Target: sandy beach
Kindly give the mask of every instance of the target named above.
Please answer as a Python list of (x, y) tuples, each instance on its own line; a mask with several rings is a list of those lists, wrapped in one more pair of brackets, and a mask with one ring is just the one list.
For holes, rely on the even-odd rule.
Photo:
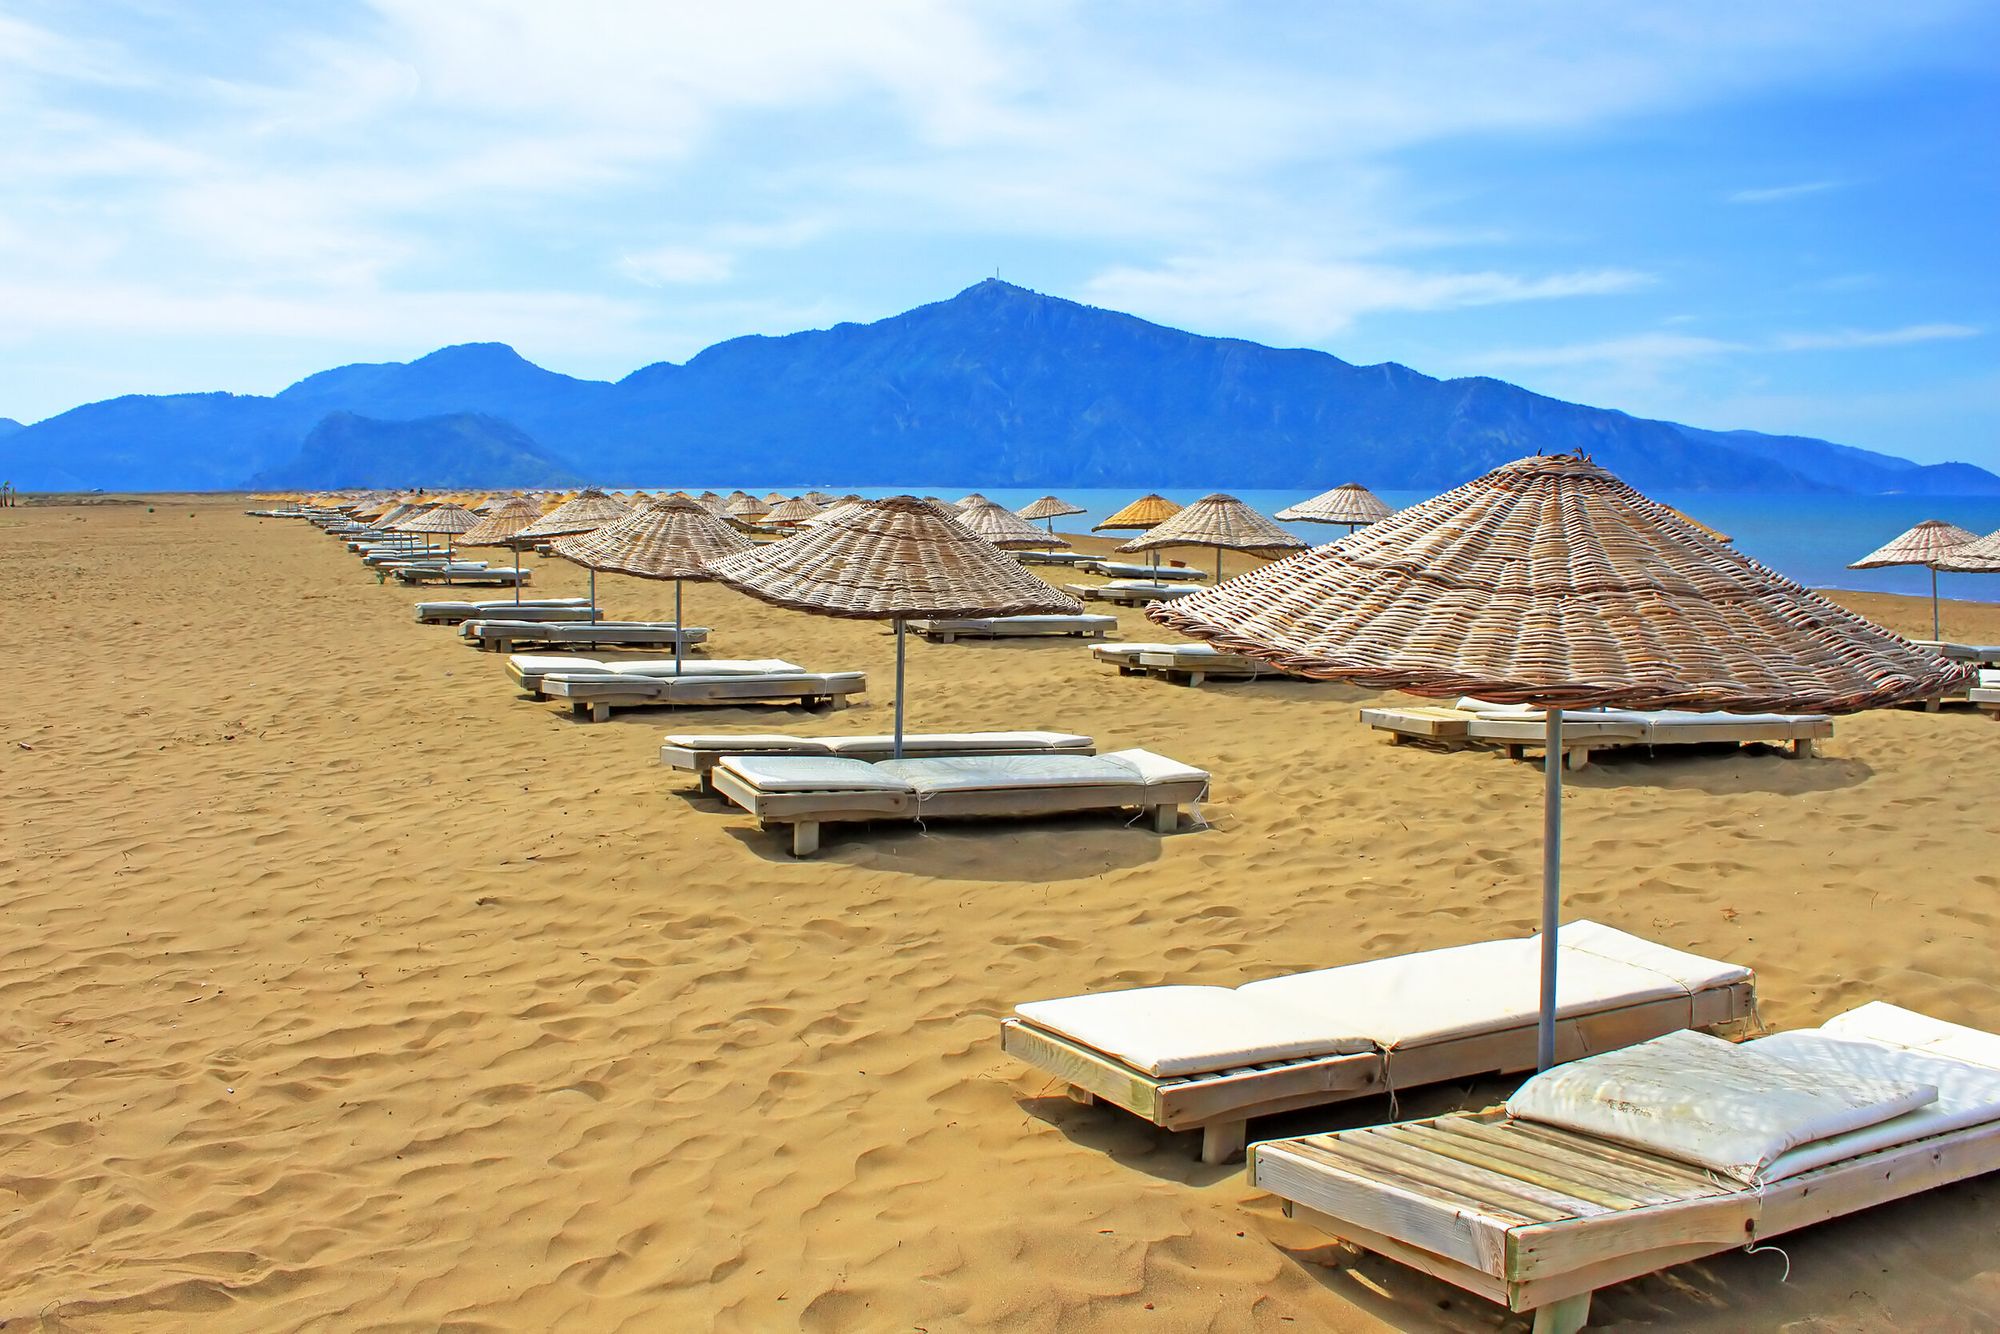
[[(418, 592), (378, 583), (339, 545), (304, 523), (246, 518), (241, 498), (0, 510), (9, 690), (0, 706), (0, 879), (10, 908), (0, 966), (0, 1326), (9, 1329), (1496, 1330), (1526, 1322), (1406, 1268), (1342, 1255), (1192, 1145), (1106, 1108), (1084, 1108), (998, 1050), (996, 1021), (1018, 1001), (1169, 981), (1219, 984), (1533, 930), (1540, 879), (1539, 765), (1390, 745), (1354, 718), (1376, 695), (1336, 685), (1276, 682), (1191, 689), (1112, 674), (1073, 641), (910, 645), (912, 729), (1055, 728), (1160, 751), (1215, 773), (1208, 829), (1163, 837), (1100, 815), (1013, 824), (834, 830), (810, 862), (656, 764), (668, 730), (887, 731), (894, 643), (881, 625), (789, 614), (712, 585), (688, 585), (687, 620), (711, 628), (710, 653), (868, 671), (873, 691), (856, 710), (625, 710), (594, 726), (518, 697), (493, 656), (411, 618)], [(1872, 998), (1999, 1030), (2000, 724), (1964, 708), (1843, 717), (1819, 760), (1756, 752), (1600, 759), (1568, 779), (1565, 911), (1757, 969), (1766, 1023), (1805, 1026)], [(1601, 1292), (1593, 1313), (1603, 1326), (1707, 1331), (1977, 1329), (2000, 1325), (1999, 1179), (1985, 1178), (1784, 1238), (1778, 1255), (1733, 1253)], [(1257, 1139), (1386, 1120), (1381, 1099), (1256, 1123)], [(603, 576), (600, 601), (616, 617), (670, 616), (672, 586)], [(1877, 594), (1839, 600), (1904, 634), (1928, 633), (1929, 603)], [(1405, 1117), (1497, 1102), (1508, 1081), (1408, 1093)], [(2000, 643), (2000, 604), (1948, 603), (1949, 637)], [(583, 570), (533, 556), (535, 596), (581, 594)], [(1119, 611), (1123, 639), (1171, 639), (1136, 611)]]

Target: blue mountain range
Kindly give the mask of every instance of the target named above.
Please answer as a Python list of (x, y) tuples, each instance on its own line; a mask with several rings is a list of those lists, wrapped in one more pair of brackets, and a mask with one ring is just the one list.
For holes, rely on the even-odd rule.
[(614, 382), (579, 379), (539, 368), (502, 343), (457, 345), (407, 363), (356, 364), (315, 373), (271, 397), (220, 393), (116, 397), (0, 434), (0, 472), (25, 489), (230, 490), (250, 487), (603, 485), (1185, 487), (1318, 489), (1352, 479), (1385, 489), (1443, 489), (1525, 453), (1583, 450), (1642, 489), (1956, 494), (2000, 492), (2000, 476), (1965, 463), (1930, 465), (1810, 438), (1706, 430), (1560, 401), (1487, 377), (1438, 380), (1392, 362), (1362, 367), (1321, 352), (1201, 336), (987, 279), (951, 298), (873, 323), (717, 343), (683, 364), (657, 362)]

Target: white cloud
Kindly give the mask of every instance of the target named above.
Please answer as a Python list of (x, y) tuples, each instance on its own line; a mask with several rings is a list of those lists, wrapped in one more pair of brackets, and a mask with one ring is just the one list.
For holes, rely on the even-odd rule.
[(1727, 202), (1741, 204), (1759, 204), (1779, 202), (1842, 188), (1847, 183), (1835, 180), (1819, 180), (1769, 187), (1741, 189), (1726, 195)]
[(1183, 258), (1153, 268), (1115, 267), (1090, 279), (1084, 290), (1088, 300), (1167, 321), (1202, 328), (1250, 324), (1301, 337), (1318, 337), (1343, 331), (1359, 316), (1378, 311), (1429, 311), (1630, 291), (1651, 281), (1647, 275), (1625, 270), (1605, 269), (1527, 276), (1491, 271), (1427, 271), (1387, 264), (1344, 261), (1229, 258), (1202, 260)]
[(1462, 358), (1465, 364), (1483, 367), (1557, 367), (1616, 364), (1631, 367), (1657, 367), (1663, 364), (1731, 354), (1806, 352), (1895, 346), (1980, 336), (1983, 331), (1975, 326), (1950, 323), (1928, 323), (1881, 330), (1847, 329), (1777, 334), (1755, 340), (1733, 340), (1665, 332), (1646, 332), (1595, 341), (1544, 347), (1494, 349)]
[(648, 286), (688, 284), (712, 284), (726, 281), (735, 270), (732, 256), (721, 252), (681, 246), (665, 246), (621, 256), (617, 265), (619, 271), (635, 281)]

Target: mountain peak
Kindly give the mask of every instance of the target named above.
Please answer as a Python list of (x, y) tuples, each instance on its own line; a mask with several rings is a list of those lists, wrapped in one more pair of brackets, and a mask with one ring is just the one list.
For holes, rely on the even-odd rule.
[(470, 342), (446, 346), (408, 363), (411, 367), (422, 366), (439, 369), (491, 368), (529, 366), (534, 365), (505, 342)]

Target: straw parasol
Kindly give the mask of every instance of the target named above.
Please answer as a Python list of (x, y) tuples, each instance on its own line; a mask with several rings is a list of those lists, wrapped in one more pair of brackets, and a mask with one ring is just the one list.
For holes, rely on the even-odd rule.
[(984, 501), (962, 507), (957, 516), (958, 521), (975, 533), (1003, 549), (1049, 548), (1055, 546), (1069, 546), (1067, 542), (1037, 529), (1029, 522), (994, 502)]
[(745, 526), (749, 526), (768, 511), (769, 505), (745, 494), (731, 498), (722, 508), (725, 516)]
[[(707, 569), (708, 562), (751, 548), (753, 543), (695, 501), (681, 497), (651, 501), (620, 520), (587, 533), (561, 539), (552, 545), (554, 554), (595, 572), (602, 571), (675, 582), (675, 628), (683, 626), (682, 581), (712, 579)], [(677, 634), (674, 646), (676, 674), (683, 669), (684, 642)]]
[[(517, 536), (526, 539), (544, 539), (566, 537), (590, 532), (624, 518), (631, 509), (621, 501), (596, 488), (588, 488), (545, 512), (541, 517), (521, 530)], [(596, 589), (596, 572), (593, 568), (590, 577), (591, 622), (598, 620)]]
[[(1180, 506), (1154, 493), (1150, 493), (1132, 502), (1093, 527), (1092, 531), (1144, 531), (1152, 528), (1179, 512)], [(1156, 550), (1153, 557), (1153, 566), (1157, 572), (1158, 558)]]
[(1047, 521), (1047, 531), (1051, 546), (1055, 546), (1053, 527), (1053, 519), (1086, 512), (1085, 508), (1073, 504), (1053, 495), (1047, 495), (1016, 511), (1017, 515), (1026, 520), (1043, 519)]
[(397, 531), (427, 534), (441, 534), (446, 537), (447, 561), (451, 555), (453, 538), (458, 534), (476, 527), (480, 516), (457, 504), (445, 503), (429, 507), (421, 513), (409, 515), (394, 525)]
[(980, 493), (973, 492), (954, 503), (954, 508), (961, 510), (977, 505), (993, 503)]
[(2000, 529), (1992, 533), (1950, 551), (1938, 559), (1938, 568), (1955, 572), (1978, 573), (2000, 572)]
[(523, 546), (534, 546), (535, 538), (522, 539), (518, 534), (540, 517), (539, 509), (534, 503), (523, 498), (515, 497), (500, 502), (491, 507), (479, 524), (462, 535), (460, 541), (462, 545), (477, 547), (491, 546), (512, 548), (516, 573), (514, 599), (517, 605), (521, 602), (520, 557)]
[(1222, 551), (1228, 549), (1269, 558), (1304, 549), (1308, 545), (1233, 496), (1219, 493), (1206, 496), (1117, 549), (1123, 552), (1155, 551), (1175, 545), (1206, 545), (1215, 549), (1217, 583), (1222, 582)]
[(780, 527), (796, 527), (821, 514), (821, 507), (803, 496), (782, 500), (773, 506), (762, 517), (764, 524)]
[(1713, 540), (1721, 544), (1728, 545), (1733, 543), (1732, 537), (1672, 506), (1662, 506), (1674, 517), (1694, 527)]
[(1394, 512), (1382, 501), (1359, 483), (1349, 482), (1276, 512), (1277, 520), (1289, 522), (1297, 521), (1345, 525), (1351, 533), (1355, 528), (1387, 517)]
[(1930, 570), (1933, 607), (1933, 640), (1941, 638), (1937, 571), (1945, 557), (1977, 541), (1977, 536), (1969, 531), (1941, 520), (1931, 519), (1919, 523), (1904, 533), (1848, 567), (1852, 569), (1870, 569), (1897, 566), (1924, 566)]
[(1154, 621), (1303, 675), (1431, 696), (1467, 695), (1543, 706), (1546, 720), (1540, 1065), (1553, 1063), (1556, 948), (1559, 919), (1563, 709), (1602, 706), (1736, 711), (1793, 710), (1849, 712), (1944, 694), (1971, 675), (1708, 538), (1580, 455), (1521, 459), (1343, 539), (1149, 611)]
[(896, 496), (881, 500), (855, 502), (849, 510), (781, 541), (715, 561), (709, 568), (716, 579), (764, 601), (794, 610), (851, 619), (892, 620), (896, 637), (896, 704), (893, 754), (901, 759), (904, 728), (905, 622), (910, 617), (974, 617), (1078, 613), (1082, 604), (1027, 572), (1013, 558), (916, 497)]

